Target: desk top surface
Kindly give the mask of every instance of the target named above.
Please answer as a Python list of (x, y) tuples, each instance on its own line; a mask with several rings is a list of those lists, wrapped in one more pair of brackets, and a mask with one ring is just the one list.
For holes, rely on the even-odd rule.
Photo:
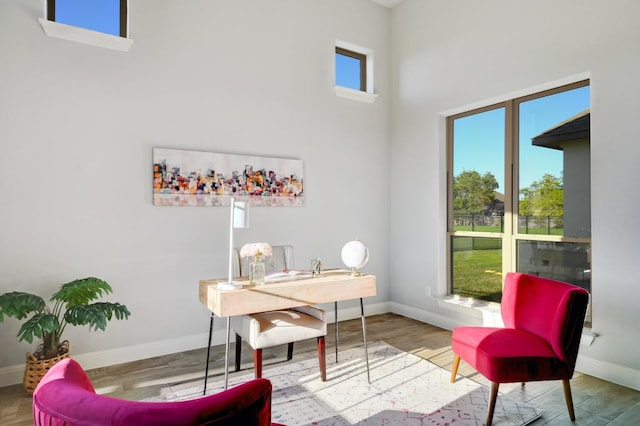
[(227, 282), (226, 278), (200, 280), (199, 289), (200, 301), (216, 315), (221, 317), (283, 309), (306, 305), (311, 305), (367, 297), (376, 295), (376, 276), (370, 275), (352, 276), (349, 270), (330, 270), (317, 277), (311, 277), (307, 275), (297, 275), (279, 276), (262, 285), (253, 285), (249, 283), (247, 278), (236, 279), (243, 284), (241, 288), (234, 290), (222, 290), (217, 288), (218, 282)]

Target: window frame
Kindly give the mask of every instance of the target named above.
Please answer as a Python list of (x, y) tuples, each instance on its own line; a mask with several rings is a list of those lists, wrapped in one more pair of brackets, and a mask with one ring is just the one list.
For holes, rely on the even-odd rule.
[[(378, 97), (374, 92), (374, 50), (363, 47), (347, 42), (340, 40), (336, 40), (334, 49), (331, 50), (331, 56), (328, 63), (333, 64), (334, 86), (334, 90), (337, 97), (370, 104), (374, 103)], [(336, 53), (337, 48), (343, 49), (349, 51), (362, 55), (366, 58), (366, 63), (364, 63), (364, 68), (367, 76), (364, 80), (364, 89), (359, 90), (335, 84), (336, 80), (335, 75), (336, 68), (335, 63)], [(363, 81), (361, 77), (361, 84)]]
[[(589, 76), (584, 78), (570, 82), (559, 83), (550, 88), (506, 98), (481, 106), (472, 106), (467, 109), (457, 111), (445, 116), (446, 148), (446, 204), (446, 296), (451, 297), (459, 297), (453, 294), (453, 269), (452, 242), (454, 237), (502, 238), (502, 284), (506, 273), (517, 269), (517, 247), (519, 241), (544, 241), (593, 245), (591, 237), (581, 237), (558, 235), (549, 235), (539, 236), (532, 234), (520, 233), (519, 224), (519, 177), (520, 173), (519, 156), (519, 105), (530, 100), (541, 98), (583, 87), (592, 86)], [(454, 161), (453, 155), (454, 143), (453, 129), (455, 120), (464, 117), (470, 116), (503, 107), (505, 111), (504, 142), (504, 153), (505, 157), (504, 166), (504, 228), (502, 232), (454, 231), (453, 212), (453, 189), (454, 175), (453, 171)]]
[[(119, 37), (123, 38), (127, 38), (128, 34), (128, 0), (119, 0), (120, 5), (119, 12)], [(56, 12), (56, 0), (47, 0), (46, 5), (46, 14), (47, 20), (53, 22), (57, 22), (55, 18)]]

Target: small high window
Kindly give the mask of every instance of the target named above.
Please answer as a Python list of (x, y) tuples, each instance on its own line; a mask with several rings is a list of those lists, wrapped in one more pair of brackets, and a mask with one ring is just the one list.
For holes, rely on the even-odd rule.
[(364, 54), (345, 49), (340, 47), (336, 47), (335, 62), (335, 73), (336, 85), (366, 92), (367, 90), (367, 56)]
[(127, 36), (127, 0), (47, 0), (47, 20), (59, 23), (87, 29), (126, 38)]

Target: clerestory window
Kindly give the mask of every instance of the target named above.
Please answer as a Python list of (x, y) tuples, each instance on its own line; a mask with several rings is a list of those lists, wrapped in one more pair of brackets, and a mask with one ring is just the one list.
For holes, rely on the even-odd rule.
[(334, 58), (335, 68), (335, 92), (338, 97), (369, 103), (373, 103), (378, 96), (374, 93), (373, 75), (374, 65), (374, 55), (372, 50), (341, 41), (336, 41)]
[(47, 0), (47, 20), (73, 26), (126, 38), (127, 36), (127, 0)]

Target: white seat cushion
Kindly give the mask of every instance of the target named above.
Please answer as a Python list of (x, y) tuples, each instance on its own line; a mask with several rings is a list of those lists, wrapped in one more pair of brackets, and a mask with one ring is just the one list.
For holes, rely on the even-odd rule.
[(321, 319), (296, 310), (282, 310), (280, 311), (272, 311), (242, 316), (232, 317), (232, 328), (254, 349), (260, 349), (302, 340), (324, 336), (328, 333), (323, 310), (318, 310), (323, 314)]

